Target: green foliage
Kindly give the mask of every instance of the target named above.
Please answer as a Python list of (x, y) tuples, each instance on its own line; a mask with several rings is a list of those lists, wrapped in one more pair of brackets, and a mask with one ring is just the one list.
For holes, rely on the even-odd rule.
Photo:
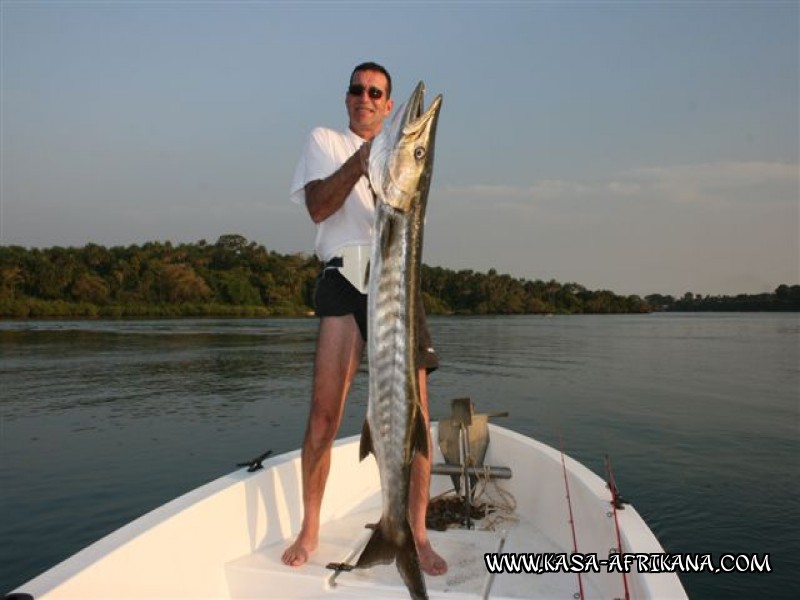
[(704, 296), (687, 292), (679, 299), (666, 295), (653, 294), (648, 296), (644, 299), (657, 311), (713, 312), (795, 312), (800, 311), (800, 285), (790, 285), (782, 284), (771, 294), (767, 293), (751, 295), (745, 294), (739, 294), (735, 296)]
[[(313, 312), (313, 291), (321, 266), (316, 258), (302, 254), (281, 255), (236, 234), (225, 234), (213, 246), (203, 241), (175, 246), (168, 242), (149, 242), (141, 246), (105, 248), (91, 243), (82, 248), (27, 249), (19, 246), (0, 246), (0, 318), (83, 317), (147, 317), (216, 316), (249, 317), (306, 315)], [(561, 314), (596, 313), (601, 314), (647, 312), (651, 310), (800, 310), (800, 286), (780, 286), (773, 295), (704, 298), (688, 293), (679, 301), (670, 296), (619, 296), (608, 290), (591, 291), (576, 283), (532, 281), (501, 274), (492, 268), (486, 275), (469, 270), (456, 271), (422, 265), (423, 300), (429, 314)]]
[(609, 291), (593, 292), (576, 283), (562, 284), (553, 280), (546, 282), (540, 280), (532, 281), (497, 273), (494, 268), (484, 275), (470, 270), (464, 270), (456, 272), (438, 267), (423, 266), (422, 277), (423, 300), (429, 314), (502, 314), (506, 315), (523, 314), (565, 314), (649, 312), (649, 306), (638, 296), (621, 297)]
[(82, 248), (27, 249), (16, 246), (0, 246), (0, 317), (14, 318), (60, 317), (257, 316), (307, 314), (310, 309), (308, 305), (307, 280), (316, 276), (319, 266), (315, 258), (303, 256), (284, 256), (273, 253), (239, 235), (223, 235), (214, 246), (203, 242), (174, 246), (169, 242), (149, 242), (141, 246), (105, 248), (92, 243)]

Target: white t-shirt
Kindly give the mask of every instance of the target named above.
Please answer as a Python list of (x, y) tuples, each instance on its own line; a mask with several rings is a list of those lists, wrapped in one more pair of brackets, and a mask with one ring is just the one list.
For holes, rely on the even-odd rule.
[[(374, 204), (373, 197), (366, 178), (362, 177), (356, 184), (340, 209), (316, 226), (315, 254), (323, 261), (327, 261), (336, 256), (342, 247), (356, 245), (370, 245), (372, 241), (374, 221)], [(292, 201), (305, 206), (304, 186), (311, 181), (325, 179), (339, 169), (343, 163), (359, 149), (362, 144), (366, 141), (348, 129), (342, 132), (320, 127), (312, 130), (295, 170), (290, 191)]]

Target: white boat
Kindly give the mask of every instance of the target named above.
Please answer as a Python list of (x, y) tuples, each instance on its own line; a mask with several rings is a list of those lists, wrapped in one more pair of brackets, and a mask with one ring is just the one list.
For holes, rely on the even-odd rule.
[[(93, 544), (13, 591), (38, 599), (255, 598), (409, 598), (394, 564), (362, 570), (334, 571), (329, 563), (354, 563), (371, 533), (364, 525), (377, 521), (381, 511), (380, 483), (374, 459), (358, 460), (359, 440), (356, 435), (335, 442), (333, 464), (323, 505), (319, 548), (308, 563), (296, 569), (281, 564), (281, 553), (298, 532), (302, 517), (300, 451), (296, 451), (266, 459), (260, 471), (241, 469), (196, 489), (156, 509)], [(604, 598), (687, 598), (675, 573), (639, 573), (634, 565), (629, 574), (602, 567), (596, 572), (530, 572), (532, 564), (516, 572), (491, 572), (486, 559), (550, 557), (548, 569), (561, 566), (559, 557), (585, 556), (607, 561), (610, 552), (649, 554), (665, 551), (632, 505), (615, 511), (608, 485), (584, 466), (545, 444), (493, 424), (488, 426), (489, 440), (484, 462), (500, 474), (510, 468), (511, 478), (479, 481), (475, 494), (483, 494), (497, 510), (485, 518), (474, 521), (472, 529), (458, 528), (429, 532), (434, 548), (449, 562), (447, 575), (426, 578), (429, 598)], [(449, 476), (432, 477), (431, 496), (445, 493), (454, 486)], [(439, 426), (432, 424), (433, 440), (438, 439)], [(435, 462), (442, 463), (441, 448), (436, 448)]]

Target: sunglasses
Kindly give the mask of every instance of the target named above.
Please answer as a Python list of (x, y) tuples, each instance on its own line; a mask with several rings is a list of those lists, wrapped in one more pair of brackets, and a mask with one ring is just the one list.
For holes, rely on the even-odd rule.
[(348, 94), (357, 97), (361, 97), (365, 91), (366, 91), (370, 99), (377, 100), (383, 97), (384, 91), (374, 86), (367, 87), (361, 84), (351, 84), (348, 89)]

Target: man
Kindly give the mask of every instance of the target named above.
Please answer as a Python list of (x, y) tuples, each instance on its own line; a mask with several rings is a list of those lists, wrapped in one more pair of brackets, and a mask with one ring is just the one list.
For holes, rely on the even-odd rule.
[[(320, 324), (314, 368), (313, 396), (301, 455), (304, 514), (301, 530), (293, 544), (284, 553), (282, 559), (286, 565), (301, 566), (318, 546), (321, 504), (330, 466), (332, 445), (340, 424), (348, 391), (360, 364), (367, 335), (367, 305), (363, 279), (374, 227), (374, 202), (367, 177), (370, 144), (392, 110), (391, 77), (383, 66), (371, 62), (358, 65), (352, 73), (345, 101), (350, 127), (344, 132), (319, 127), (313, 130), (295, 172), (291, 190), (293, 202), (304, 203), (317, 229), (315, 251), (326, 267), (317, 282), (315, 305)], [(425, 517), (429, 498), (430, 460), (418, 453), (412, 466), (409, 505), (409, 520), (414, 537), (422, 570), (430, 576), (446, 573), (447, 564), (432, 548), (427, 536)], [(420, 325), (420, 389), (423, 414), (429, 420), (426, 370), (434, 370), (438, 365), (424, 321)]]

